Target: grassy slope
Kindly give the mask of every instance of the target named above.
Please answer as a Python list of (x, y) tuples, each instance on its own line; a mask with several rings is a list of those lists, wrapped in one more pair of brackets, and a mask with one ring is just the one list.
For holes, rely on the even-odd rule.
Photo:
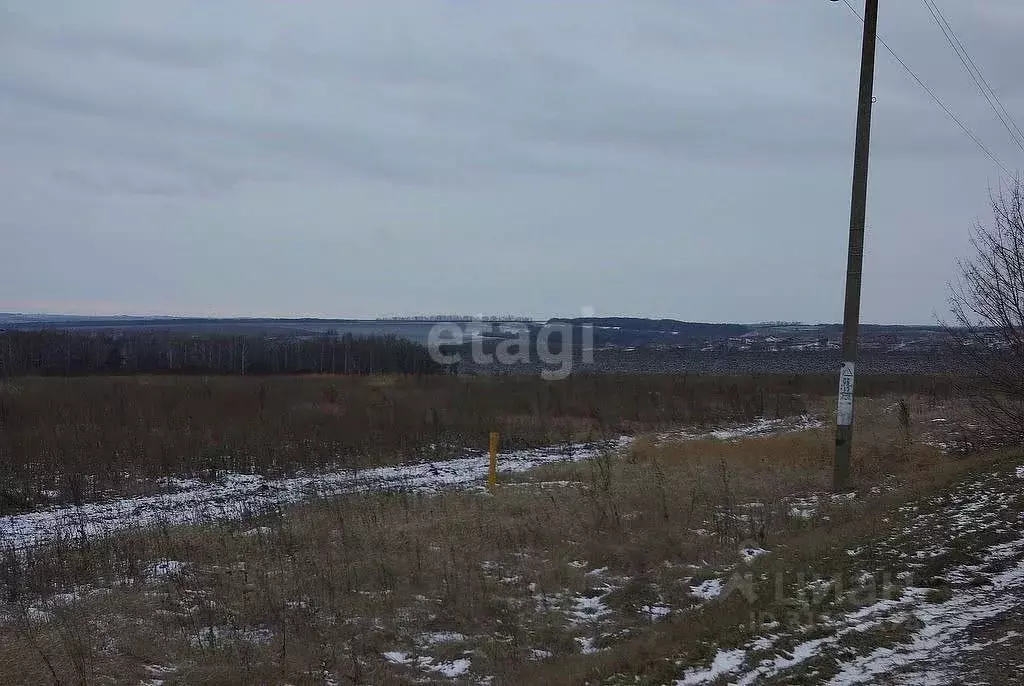
[[(158, 678), (167, 683), (399, 683), (459, 672), (466, 681), (490, 675), (505, 683), (579, 683), (627, 675), (660, 684), (762, 634), (770, 620), (802, 642), (809, 616), (795, 592), (819, 574), (898, 573), (897, 558), (851, 559), (847, 552), (895, 533), (901, 507), (946, 490), (965, 475), (993, 468), (995, 458), (954, 461), (926, 444), (938, 425), (928, 420), (954, 410), (924, 399), (910, 403), (911, 425), (902, 427), (894, 398), (860, 404), (857, 471), (859, 497), (835, 499), (822, 494), (830, 474), (831, 430), (737, 442), (641, 440), (626, 454), (585, 463), (547, 466), (499, 488), (495, 495), (474, 491), (426, 495), (369, 493), (296, 508), (254, 522), (142, 531), (40, 551), (26, 560), (8, 556), (2, 569), (2, 589), (9, 599), (0, 633), (0, 674), (4, 683), (39, 683), (57, 674), (62, 682)], [(754, 601), (741, 591), (703, 604), (692, 590), (748, 578)], [(741, 561), (741, 547), (770, 550), (750, 565)]]

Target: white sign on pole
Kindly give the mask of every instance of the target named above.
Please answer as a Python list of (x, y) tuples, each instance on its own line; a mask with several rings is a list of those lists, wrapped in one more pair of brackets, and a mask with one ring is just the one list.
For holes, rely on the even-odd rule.
[(850, 426), (853, 422), (853, 408), (854, 370), (855, 364), (852, 362), (843, 362), (840, 373), (837, 413), (837, 424), (841, 426)]

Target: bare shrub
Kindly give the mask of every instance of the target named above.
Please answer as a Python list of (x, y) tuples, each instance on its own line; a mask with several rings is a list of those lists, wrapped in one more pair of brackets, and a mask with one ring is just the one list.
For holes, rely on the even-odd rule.
[(971, 243), (974, 250), (972, 257), (960, 263), (961, 273), (959, 282), (951, 287), (950, 305), (954, 321), (948, 328), (955, 354), (963, 367), (959, 382), (965, 395), (969, 396), (985, 430), (973, 437), (973, 443), (1006, 444), (1024, 444), (1024, 186), (1019, 178), (1008, 187), (1002, 187), (991, 194), (992, 220), (987, 224), (978, 221), (973, 228)]

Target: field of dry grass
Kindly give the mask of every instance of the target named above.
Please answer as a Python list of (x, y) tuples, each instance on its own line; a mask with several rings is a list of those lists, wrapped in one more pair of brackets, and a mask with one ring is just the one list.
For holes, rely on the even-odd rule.
[(825, 493), (831, 474), (832, 438), (825, 401), (811, 401), (810, 410), (824, 415), (826, 428), (733, 441), (697, 440), (670, 432), (651, 432), (634, 441), (627, 451), (583, 462), (552, 464), (503, 481), (493, 494), (482, 488), (432, 494), (368, 493), (297, 506), (251, 520), (196, 527), (162, 527), (7, 554), (0, 568), (0, 590), (6, 595), (0, 632), (0, 680), (4, 683), (289, 683), (293, 684), (394, 683), (455, 679), (467, 683), (590, 683), (628, 674), (659, 684), (679, 677), (680, 660), (700, 660), (725, 636), (745, 631), (753, 608), (736, 593), (709, 605), (737, 569), (809, 566), (858, 539), (884, 530), (888, 512), (985, 464), (989, 458), (960, 459), (942, 455), (934, 446), (959, 407), (933, 395), (902, 398), (889, 395), (859, 402), (854, 495), (838, 497)]
[[(560, 444), (685, 425), (700, 425), (799, 414), (805, 410), (807, 399), (832, 392), (834, 378), (781, 376), (615, 375), (575, 376), (560, 382), (547, 382), (535, 377), (454, 377), (436, 376), (195, 377), (153, 376), (0, 379), (0, 514), (61, 502), (77, 503), (152, 489), (153, 479), (164, 476), (205, 476), (222, 470), (273, 475), (327, 466), (345, 468), (450, 457), (471, 448), (484, 448), (490, 431), (500, 431), (505, 448)], [(927, 378), (866, 377), (860, 385), (865, 395), (915, 391), (939, 398), (949, 396), (949, 382)]]

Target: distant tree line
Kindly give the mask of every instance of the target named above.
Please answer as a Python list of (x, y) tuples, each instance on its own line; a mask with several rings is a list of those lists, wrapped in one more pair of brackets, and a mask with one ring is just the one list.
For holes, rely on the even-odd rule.
[(444, 373), (447, 368), (433, 360), (425, 346), (396, 336), (338, 336), (331, 332), (317, 336), (293, 337), (203, 335), (185, 335), (166, 332), (140, 332), (108, 333), (45, 330), (41, 331), (0, 331), (0, 376), (162, 373), (197, 374), (368, 374), (391, 373), (421, 374)]
[(471, 315), (448, 313), (450, 314), (410, 315), (397, 315), (377, 317), (375, 321), (390, 322), (446, 322), (467, 323), (471, 322), (518, 323), (531, 323), (535, 321), (528, 316), (511, 314), (495, 315)]

